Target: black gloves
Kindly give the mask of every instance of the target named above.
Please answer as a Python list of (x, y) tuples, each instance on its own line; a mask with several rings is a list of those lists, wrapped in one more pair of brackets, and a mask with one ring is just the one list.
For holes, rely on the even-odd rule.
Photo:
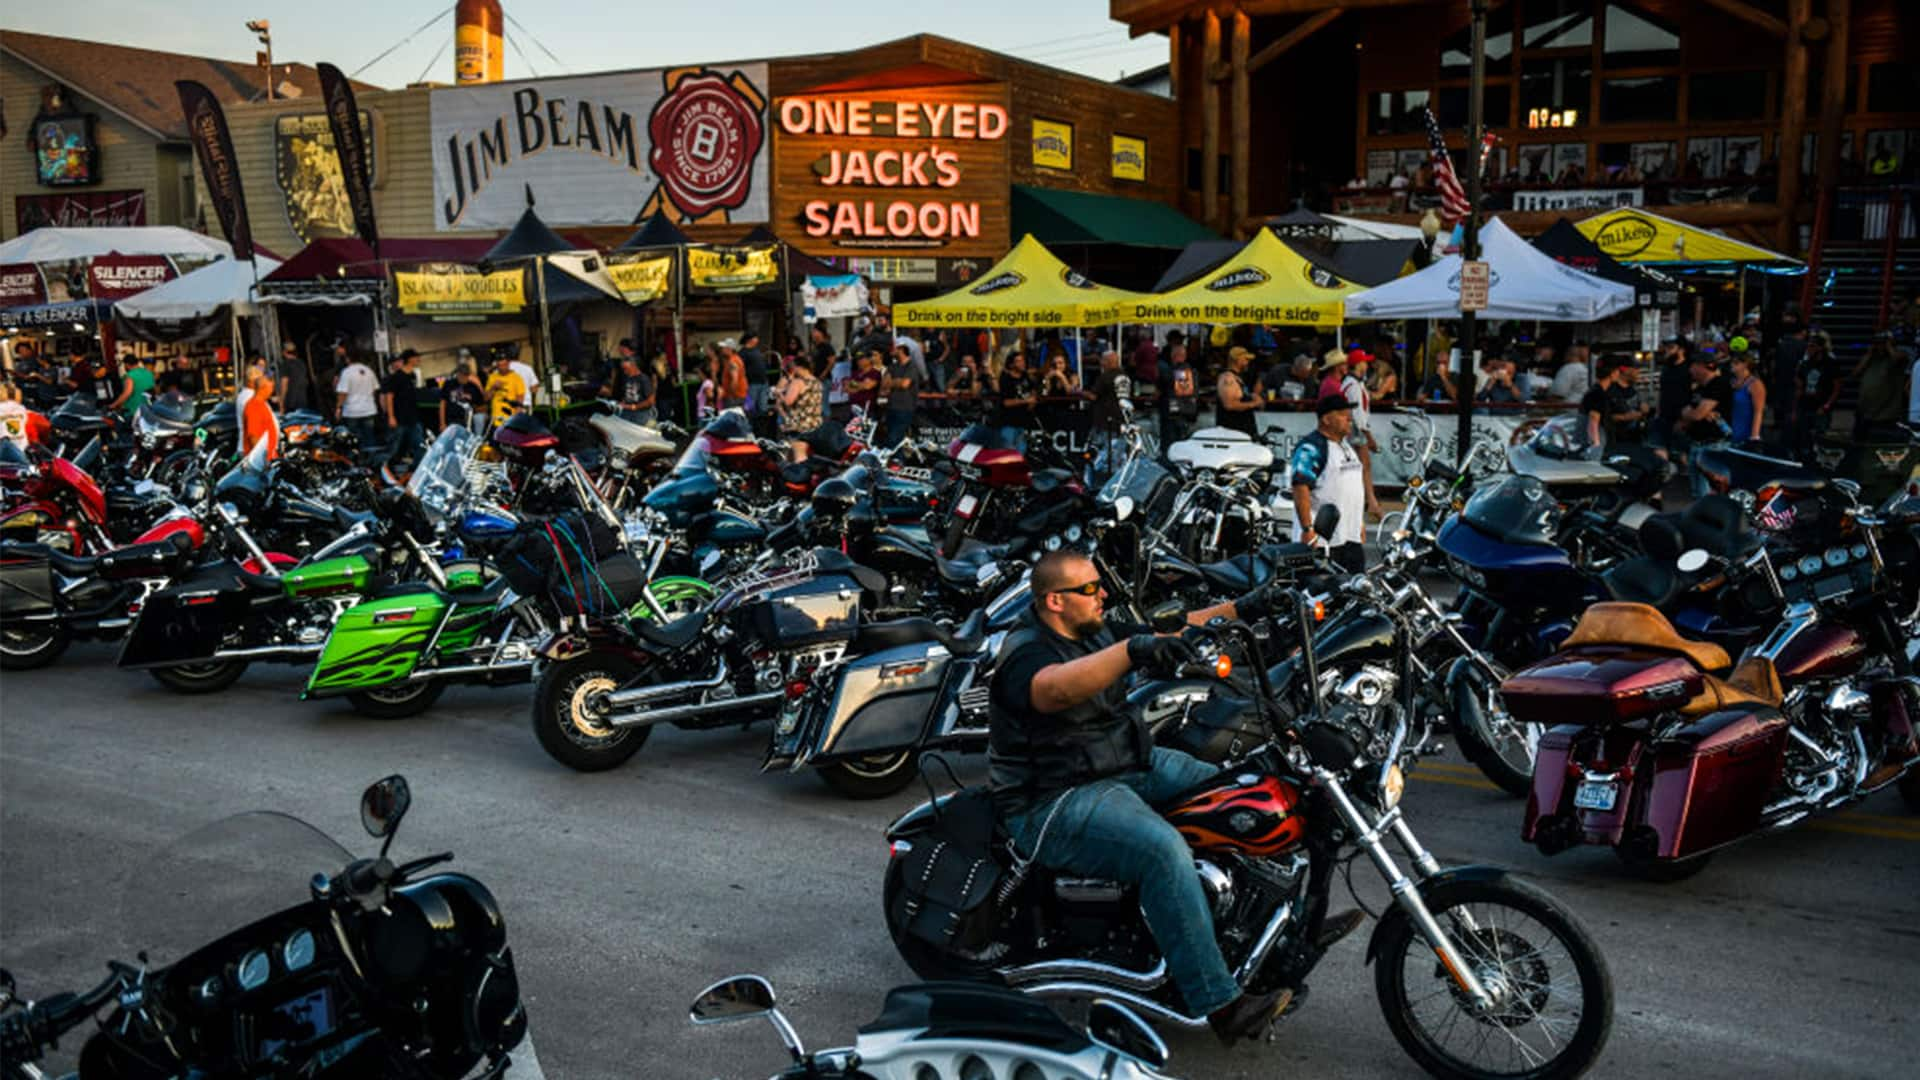
[(1236, 614), (1241, 621), (1250, 623), (1270, 618), (1288, 595), (1287, 587), (1276, 581), (1256, 588), (1235, 600), (1234, 605)]
[(1127, 640), (1127, 652), (1130, 663), (1134, 668), (1162, 678), (1174, 678), (1183, 664), (1197, 663), (1199, 658), (1192, 646), (1179, 636), (1161, 636), (1150, 634), (1135, 634)]

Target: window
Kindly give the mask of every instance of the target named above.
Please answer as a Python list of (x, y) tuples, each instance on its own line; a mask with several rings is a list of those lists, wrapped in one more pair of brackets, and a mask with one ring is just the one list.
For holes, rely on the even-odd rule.
[(1196, 147), (1187, 147), (1185, 154), (1185, 187), (1187, 191), (1198, 193), (1202, 191), (1203, 180), (1202, 173), (1202, 151)]
[[(1487, 71), (1504, 73), (1512, 52), (1513, 4), (1495, 6), (1486, 19), (1485, 52)], [(1440, 74), (1441, 78), (1465, 78), (1471, 75), (1471, 41), (1472, 29), (1470, 23), (1441, 41)]]
[[(1187, 191), (1198, 193), (1203, 191), (1202, 165), (1203, 159), (1201, 148), (1187, 147), (1185, 155), (1185, 186)], [(1223, 154), (1217, 156), (1217, 191), (1221, 194), (1229, 194), (1231, 165), (1229, 156)]]
[(1714, 121), (1763, 119), (1768, 113), (1767, 76), (1765, 71), (1721, 72), (1689, 75), (1689, 121)]
[(1379, 91), (1373, 94), (1369, 117), (1369, 133), (1375, 135), (1419, 133), (1425, 131), (1424, 111), (1430, 103), (1430, 94), (1427, 90)]
[[(1442, 128), (1465, 128), (1468, 124), (1470, 91), (1468, 87), (1448, 87), (1438, 90), (1438, 101), (1435, 111)], [(1483, 122), (1486, 127), (1506, 127), (1509, 123), (1511, 88), (1508, 84), (1485, 85), (1483, 99)]]
[(1605, 14), (1603, 62), (1609, 68), (1624, 68), (1677, 65), (1681, 58), (1679, 36), (1670, 29), (1622, 5), (1608, 3)]
[(1909, 112), (1920, 108), (1920, 67), (1904, 62), (1888, 62), (1871, 65), (1868, 75), (1866, 112)]
[(1600, 121), (1608, 123), (1671, 121), (1677, 118), (1678, 78), (1673, 76), (1650, 76), (1646, 77), (1604, 80), (1602, 84), (1600, 110)]
[(1523, 17), (1522, 48), (1529, 50), (1580, 47), (1592, 45), (1592, 13), (1591, 0), (1527, 0)]
[(1520, 106), (1523, 113), (1535, 109), (1562, 110), (1572, 108), (1584, 120), (1589, 107), (1592, 70), (1589, 59), (1532, 60), (1523, 62), (1520, 96)]

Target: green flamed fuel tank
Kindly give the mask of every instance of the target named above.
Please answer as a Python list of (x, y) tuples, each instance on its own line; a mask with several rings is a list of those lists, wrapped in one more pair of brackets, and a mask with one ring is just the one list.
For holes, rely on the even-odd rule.
[(288, 596), (303, 598), (366, 591), (372, 578), (372, 565), (366, 558), (358, 555), (345, 555), (295, 567), (284, 572), (281, 582)]

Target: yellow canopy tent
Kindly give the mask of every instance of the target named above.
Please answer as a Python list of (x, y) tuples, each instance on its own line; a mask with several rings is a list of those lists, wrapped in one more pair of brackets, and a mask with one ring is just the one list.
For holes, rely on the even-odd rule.
[(1338, 327), (1343, 321), (1345, 298), (1364, 289), (1310, 262), (1267, 229), (1261, 229), (1240, 251), (1219, 266), (1185, 286), (1121, 304), (1121, 321), (1139, 323), (1287, 324)]
[(1099, 285), (1070, 269), (1031, 235), (1026, 236), (1002, 259), (968, 286), (929, 300), (895, 304), (893, 320), (898, 327), (1078, 327), (1118, 323), (1121, 304), (1140, 299), (1143, 294)]
[(1602, 253), (1620, 262), (1667, 264), (1726, 263), (1799, 263), (1789, 256), (1637, 208), (1621, 208), (1576, 222), (1575, 228), (1598, 246)]

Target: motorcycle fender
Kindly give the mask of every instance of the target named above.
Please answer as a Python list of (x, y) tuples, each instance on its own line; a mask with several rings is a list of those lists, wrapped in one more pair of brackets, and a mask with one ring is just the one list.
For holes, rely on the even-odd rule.
[[(1509, 873), (1508, 869), (1490, 865), (1476, 864), (1447, 869), (1419, 883), (1418, 892), (1423, 899), (1444, 887), (1463, 882), (1497, 882), (1505, 879)], [(1364, 963), (1372, 965), (1384, 941), (1390, 940), (1390, 933), (1398, 933), (1411, 917), (1397, 904), (1389, 905), (1378, 921), (1367, 945)]]
[(889, 841), (910, 840), (927, 832), (937, 824), (936, 808), (938, 804), (952, 797), (956, 792), (917, 805), (889, 824), (886, 830), (886, 836)]

